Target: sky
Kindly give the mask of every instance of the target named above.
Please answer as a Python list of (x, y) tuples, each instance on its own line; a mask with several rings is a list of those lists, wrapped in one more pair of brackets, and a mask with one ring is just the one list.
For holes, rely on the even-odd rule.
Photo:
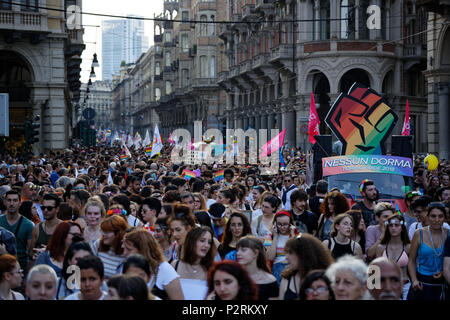
[[(163, 12), (163, 4), (164, 0), (129, 0), (125, 1), (115, 0), (84, 0), (82, 6), (82, 12), (93, 13), (107, 14), (124, 16), (129, 15), (137, 15), (152, 19), (156, 13), (158, 15)], [(84, 40), (86, 47), (82, 55), (81, 74), (81, 83), (87, 83), (88, 81), (94, 52), (97, 53), (97, 57), (99, 61), (100, 67), (95, 68), (96, 78), (92, 79), (93, 82), (101, 79), (102, 73), (102, 37), (101, 26), (103, 20), (110, 20), (115, 18), (82, 14), (82, 22), (84, 29)], [(153, 44), (153, 21), (144, 21), (145, 34), (149, 39), (149, 47)]]

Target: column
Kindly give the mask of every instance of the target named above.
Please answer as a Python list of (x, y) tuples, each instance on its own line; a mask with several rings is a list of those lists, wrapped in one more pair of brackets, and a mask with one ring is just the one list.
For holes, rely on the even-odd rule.
[(255, 130), (257, 130), (257, 131), (261, 129), (261, 117), (262, 116), (259, 115), (255, 116)]
[(261, 123), (260, 125), (260, 129), (267, 129), (268, 125), (267, 127), (268, 115), (261, 115), (260, 118)]
[(243, 122), (243, 128), (242, 128), (244, 131), (247, 130), (249, 123), (249, 119), (248, 117), (244, 117)]
[(283, 113), (282, 118), (283, 122), (282, 129), (286, 129), (286, 133), (285, 140), (288, 144), (289, 148), (291, 148), (296, 146), (296, 130), (295, 126), (296, 120), (296, 116), (295, 111), (291, 111)]
[(449, 114), (449, 82), (440, 82), (438, 86), (439, 90), (438, 92), (439, 114), (439, 159), (449, 159), (449, 147), (450, 129), (449, 125), (450, 119)]
[(278, 129), (281, 131), (282, 129), (282, 115), (281, 113), (277, 113), (275, 117), (276, 117), (276, 121)]

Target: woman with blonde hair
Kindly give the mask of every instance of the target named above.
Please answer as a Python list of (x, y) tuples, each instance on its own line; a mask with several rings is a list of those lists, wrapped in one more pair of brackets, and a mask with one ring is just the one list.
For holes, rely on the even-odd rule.
[(344, 213), (336, 216), (333, 222), (332, 229), (330, 234), (330, 238), (323, 241), (324, 245), (329, 249), (334, 259), (337, 259), (342, 256), (347, 254), (356, 256), (358, 258), (363, 259), (363, 253), (361, 248), (359, 244), (351, 239), (352, 232), (353, 228), (353, 218), (348, 214)]
[(84, 231), (84, 237), (85, 241), (89, 242), (93, 242), (101, 238), (102, 234), (101, 230), (100, 225), (102, 221), (105, 217), (106, 213), (103, 203), (99, 200), (92, 198), (90, 198), (87, 202), (84, 208), (84, 214), (87, 225)]
[(173, 300), (183, 300), (184, 296), (182, 292), (179, 276), (172, 266), (166, 261), (158, 242), (148, 231), (141, 229), (137, 229), (128, 233), (124, 236), (122, 246), (124, 254), (126, 257), (136, 253), (143, 255), (149, 261), (151, 275), (149, 283), (149, 288), (154, 295), (164, 300), (168, 299)]
[(120, 215), (114, 214), (109, 216), (102, 222), (100, 226), (102, 233), (102, 237), (91, 244), (93, 253), (101, 259), (104, 265), (104, 275), (106, 279), (116, 274), (125, 257), (123, 254), (123, 250), (121, 244), (126, 231), (129, 227), (126, 218)]

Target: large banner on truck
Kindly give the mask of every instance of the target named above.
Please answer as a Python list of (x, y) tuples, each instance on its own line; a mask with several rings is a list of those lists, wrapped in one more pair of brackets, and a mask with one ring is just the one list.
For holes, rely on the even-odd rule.
[(322, 160), (323, 176), (352, 173), (365, 172), (372, 172), (394, 174), (413, 177), (413, 162), (411, 158), (382, 155), (365, 155), (353, 156), (349, 155), (347, 156), (342, 156), (323, 158)]

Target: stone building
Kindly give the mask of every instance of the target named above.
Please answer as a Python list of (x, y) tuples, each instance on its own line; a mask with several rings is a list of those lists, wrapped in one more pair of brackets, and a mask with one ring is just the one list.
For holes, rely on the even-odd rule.
[[(112, 108), (112, 82), (108, 80), (102, 81), (96, 81), (92, 83), (89, 87), (89, 92), (87, 92), (88, 85), (84, 83), (82, 85), (81, 90), (84, 96), (88, 96), (86, 103), (82, 105), (82, 109), (91, 108), (95, 110), (96, 114), (95, 118), (93, 119), (93, 123), (97, 129), (106, 128), (110, 128), (110, 122), (112, 118), (111, 114)], [(80, 107), (79, 120), (81, 120), (82, 111)]]
[[(308, 148), (308, 136), (300, 128), (308, 124), (311, 91), (314, 92), (316, 105), (321, 123), (320, 134), (331, 134), (324, 120), (332, 104), (341, 92), (346, 92), (355, 81), (371, 87), (384, 96), (399, 116), (399, 120), (392, 134), (400, 134), (405, 112), (406, 100), (409, 100), (412, 127), (415, 138), (413, 148), (416, 153), (426, 151), (427, 120), (419, 115), (426, 113), (426, 90), (423, 72), (426, 68), (426, 14), (425, 10), (416, 7), (414, 1), (376, 0), (245, 0), (241, 1), (229, 0), (226, 9), (226, 19), (235, 23), (220, 25), (219, 37), (223, 40), (228, 58), (227, 66), (218, 74), (219, 85), (227, 92), (227, 101), (224, 115), (221, 119), (228, 128), (273, 128), (286, 129), (286, 138), (289, 146), (300, 146), (304, 149)], [(381, 30), (369, 30), (366, 23), (370, 16), (367, 12), (368, 5), (380, 6)]]
[[(81, 8), (81, 0), (68, 0), (64, 1), (50, 0), (20, 1), (4, 1), (0, 5), (0, 92), (9, 94), (10, 138), (13, 143), (23, 141), (26, 117), (31, 119), (40, 114), (40, 141), (32, 146), (36, 152), (67, 148), (72, 134), (72, 129), (75, 123), (75, 106), (80, 96), (80, 74), (81, 54), (85, 47), (83, 43), (83, 30), (81, 24), (81, 16), (77, 18), (78, 25), (68, 27), (66, 10), (69, 6), (76, 5)], [(49, 8), (58, 10), (47, 10)]]
[(450, 153), (450, 102), (449, 98), (450, 90), (450, 0), (419, 0), (416, 5), (428, 12), (427, 35), (427, 68), (425, 75), (427, 81), (428, 103), (428, 119), (427, 123), (428, 127), (427, 135), (430, 152), (438, 153), (441, 159), (449, 159)]

